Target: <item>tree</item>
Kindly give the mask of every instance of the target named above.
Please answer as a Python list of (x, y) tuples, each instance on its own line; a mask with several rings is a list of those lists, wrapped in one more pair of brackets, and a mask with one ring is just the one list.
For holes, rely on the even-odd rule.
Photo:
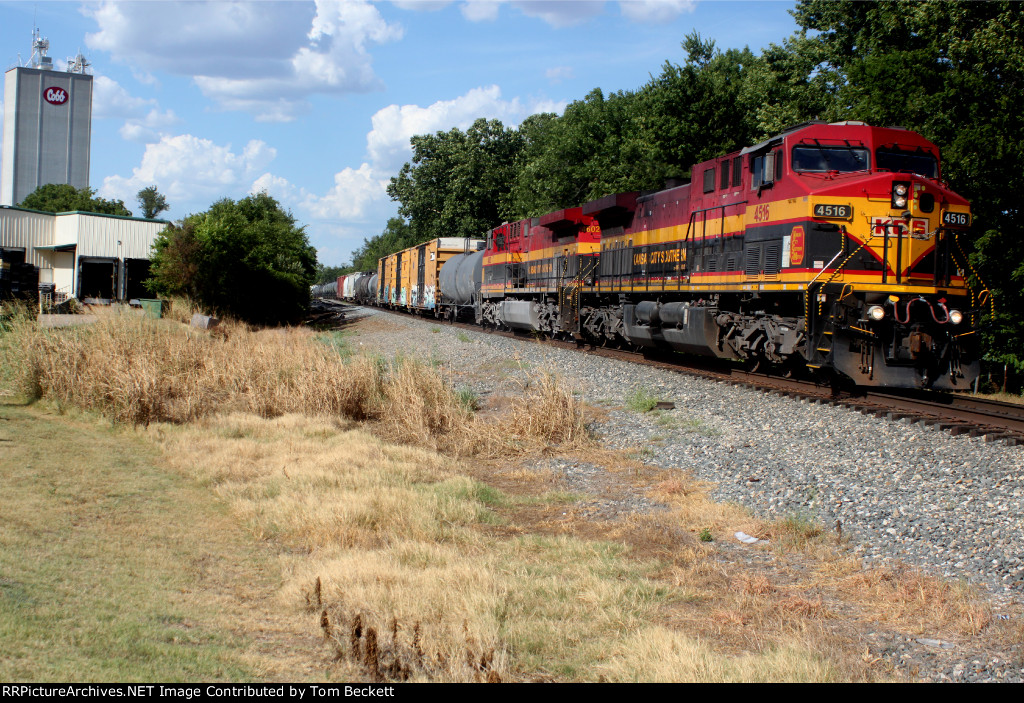
[(380, 235), (364, 240), (363, 244), (353, 252), (353, 271), (377, 271), (378, 261), (383, 256), (408, 248), (424, 241), (417, 239), (411, 226), (401, 218), (396, 217), (389, 219), (385, 229)]
[(316, 268), (315, 279), (314, 279), (316, 286), (333, 281), (339, 277), (353, 271), (353, 267), (349, 265), (335, 266), (325, 266), (319, 263)]
[(215, 202), (207, 212), (189, 216), (180, 224), (168, 226), (156, 239), (152, 258), (150, 287), (158, 293), (185, 295), (216, 314), (225, 314), (255, 324), (299, 323), (308, 309), (310, 287), (315, 279), (316, 257), (303, 228), (265, 192), (236, 201), (225, 199)]
[(414, 244), (439, 237), (479, 237), (487, 230), (501, 224), (501, 211), (515, 173), (516, 158), (522, 146), (522, 141), (517, 131), (504, 127), (499, 120), (478, 119), (465, 133), (458, 129), (412, 137), (413, 160), (403, 166), (397, 177), (392, 178), (387, 190), (392, 199), (400, 203), (399, 212), (413, 230)]
[(78, 189), (69, 184), (46, 184), (38, 188), (22, 200), (18, 207), (54, 213), (79, 211), (93, 213), (126, 216), (132, 215), (121, 200), (109, 200), (93, 197), (96, 191), (87, 187)]
[(151, 185), (141, 190), (137, 193), (137, 198), (145, 219), (155, 219), (158, 214), (169, 209), (165, 196), (159, 193), (155, 185)]

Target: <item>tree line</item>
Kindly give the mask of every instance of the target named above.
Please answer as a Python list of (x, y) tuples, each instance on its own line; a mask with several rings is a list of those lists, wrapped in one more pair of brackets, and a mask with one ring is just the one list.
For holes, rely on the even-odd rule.
[(995, 295), (997, 313), (985, 322), (989, 359), (1024, 371), (1024, 282), (1024, 228), (1019, 211), (1024, 191), (1024, 127), (1019, 106), (1024, 103), (1024, 16), (1015, 2), (858, 2), (850, 0), (802, 0), (791, 12), (798, 28), (793, 35), (756, 55), (747, 48), (722, 50), (693, 32), (681, 43), (687, 58), (681, 65), (668, 62), (639, 89), (606, 94), (598, 88), (568, 106), (562, 115), (535, 114), (513, 129), (496, 120), (479, 119), (465, 131), (457, 129), (412, 137), (413, 155), (387, 187), (400, 208), (381, 234), (368, 239), (354, 252), (352, 270), (374, 270), (380, 256), (441, 236), (478, 237), (498, 224), (579, 204), (611, 193), (660, 188), (668, 177), (687, 177), (692, 164), (760, 141), (806, 120), (859, 120), (879, 126), (899, 125), (918, 132), (942, 148), (944, 181), (972, 202), (974, 221), (969, 247), (974, 272)]

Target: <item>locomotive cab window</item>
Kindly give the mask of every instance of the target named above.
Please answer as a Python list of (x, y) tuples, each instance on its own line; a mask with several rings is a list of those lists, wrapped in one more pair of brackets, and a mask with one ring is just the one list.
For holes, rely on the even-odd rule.
[(707, 193), (715, 191), (715, 170), (713, 167), (704, 171), (703, 184), (703, 192)]
[(936, 158), (930, 153), (922, 149), (912, 150), (906, 150), (896, 146), (890, 147), (881, 147), (876, 150), (877, 167), (881, 170), (896, 172), (910, 172), (928, 178), (934, 179), (938, 177), (938, 166)]
[(849, 172), (870, 170), (870, 152), (867, 148), (840, 146), (798, 145), (792, 149), (792, 168), (794, 172), (826, 173), (831, 172)]

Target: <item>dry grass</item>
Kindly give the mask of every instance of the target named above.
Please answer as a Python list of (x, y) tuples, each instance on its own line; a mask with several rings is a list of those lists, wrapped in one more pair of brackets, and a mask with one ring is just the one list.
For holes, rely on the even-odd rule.
[[(112, 315), (88, 329), (45, 331), (18, 320), (0, 341), (7, 382), (25, 394), (103, 413), (114, 420), (132, 423), (162, 447), (166, 461), (216, 493), (257, 538), (276, 549), (284, 572), (281, 608), (308, 621), (336, 657), (334, 674), (347, 680), (394, 681), (600, 680), (723, 681), (875, 680), (889, 675), (863, 656), (857, 628), (862, 621), (911, 631), (977, 633), (989, 620), (972, 591), (907, 572), (866, 572), (839, 555), (822, 528), (798, 516), (768, 524), (738, 507), (709, 500), (711, 485), (596, 447), (587, 433), (583, 405), (551, 375), (523, 385), (521, 394), (474, 415), (438, 369), (407, 361), (343, 356), (306, 330), (255, 330), (228, 322), (217, 335), (185, 328), (171, 321)], [(558, 472), (525, 470), (515, 458), (553, 451), (604, 468), (587, 490), (604, 499), (637, 492), (664, 505), (662, 510), (605, 521), (589, 519), (578, 494), (565, 493)], [(738, 546), (731, 534), (738, 530), (772, 540), (768, 545)]]
[(881, 568), (857, 572), (846, 577), (840, 586), (849, 598), (868, 604), (875, 619), (893, 624), (915, 635), (944, 632), (954, 635), (977, 635), (992, 622), (991, 608), (983, 600), (977, 590), (963, 583), (953, 582), (926, 575), (918, 570), (906, 568)]
[[(477, 417), (452, 389), (450, 382), (434, 367), (407, 360), (386, 361), (365, 356), (343, 359), (332, 345), (317, 343), (314, 333), (300, 328), (260, 330), (226, 320), (210, 332), (176, 324), (174, 319), (157, 320), (111, 311), (89, 328), (41, 330), (29, 315), (17, 315), (0, 338), (0, 352), (7, 389), (32, 399), (45, 398), (63, 406), (99, 412), (117, 422), (145, 425), (155, 422), (183, 423), (223, 412), (247, 412), (271, 419), (288, 413), (376, 421), (381, 434), (394, 440), (425, 446), (459, 456), (484, 455), (497, 456), (539, 450), (553, 444), (579, 444), (587, 441), (582, 405), (551, 376), (544, 376), (512, 404), (503, 416)], [(183, 320), (194, 311), (181, 303), (171, 307)]]

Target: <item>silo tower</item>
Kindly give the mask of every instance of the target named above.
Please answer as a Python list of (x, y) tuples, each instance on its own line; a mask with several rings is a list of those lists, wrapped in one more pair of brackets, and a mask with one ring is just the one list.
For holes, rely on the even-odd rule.
[(89, 185), (90, 150), (93, 77), (87, 72), (89, 64), (81, 54), (70, 60), (65, 71), (54, 70), (52, 60), (48, 55), (49, 43), (36, 28), (33, 32), (32, 55), (29, 65), (12, 68), (5, 73), (2, 166), (0, 173), (0, 205), (16, 205), (39, 186), (51, 183), (69, 184), (81, 189)]

